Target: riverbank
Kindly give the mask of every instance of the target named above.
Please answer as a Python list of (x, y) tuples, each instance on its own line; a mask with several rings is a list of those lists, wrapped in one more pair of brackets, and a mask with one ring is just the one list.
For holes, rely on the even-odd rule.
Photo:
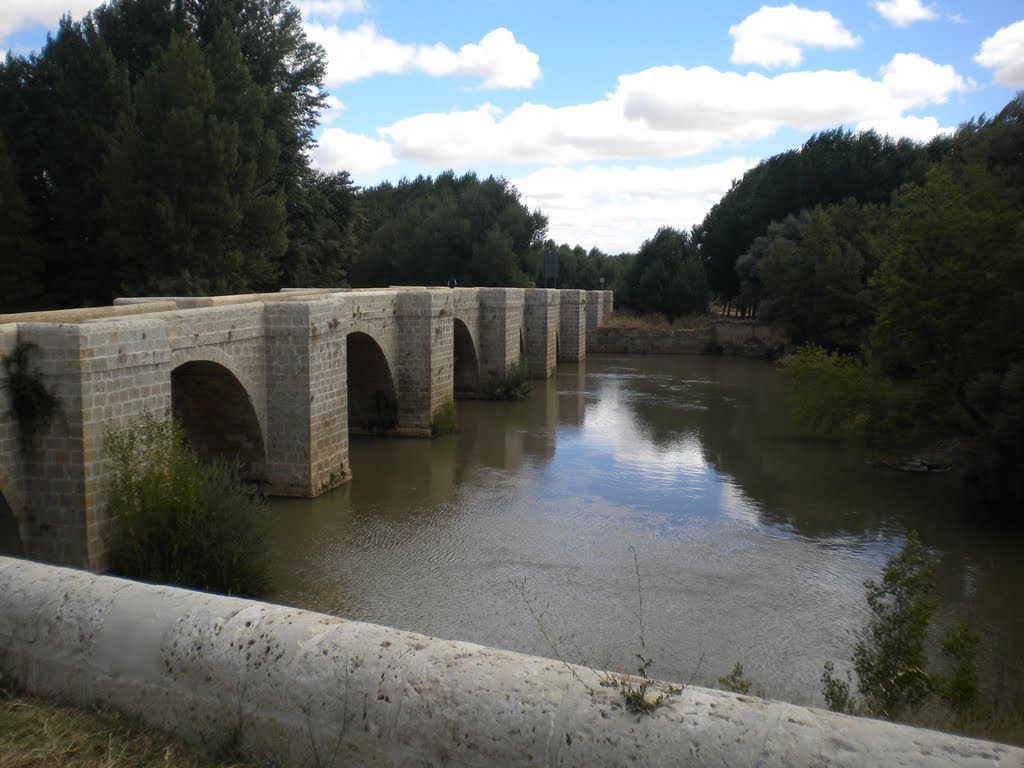
[(745, 320), (708, 318), (698, 322), (688, 322), (679, 327), (639, 324), (628, 322), (617, 325), (613, 319), (609, 324), (592, 329), (587, 341), (587, 353), (599, 353), (642, 355), (654, 354), (677, 355), (722, 355), (769, 359), (776, 359), (784, 353), (788, 345), (788, 339), (783, 331), (775, 327)]

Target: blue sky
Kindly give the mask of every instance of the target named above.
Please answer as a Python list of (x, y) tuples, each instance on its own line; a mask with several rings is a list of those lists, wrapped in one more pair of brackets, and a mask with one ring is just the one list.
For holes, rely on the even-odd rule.
[[(389, 0), (299, 0), (309, 37), (323, 45), (330, 61), (327, 82), (334, 107), (324, 115), (313, 162), (326, 170), (348, 170), (359, 186), (447, 170), (504, 176), (513, 182), (528, 205), (546, 212), (553, 239), (613, 253), (635, 249), (662, 225), (687, 228), (695, 224), (743, 172), (763, 158), (803, 143), (812, 133), (841, 125), (925, 140), (981, 113), (994, 114), (1024, 86), (1024, 3), (1000, 0), (873, 0), (785, 3), (642, 1), (629, 4), (578, 0), (462, 0), (430, 3)], [(0, 51), (26, 52), (39, 47), (65, 10), (78, 17), (95, 5), (94, 0), (4, 0), (0, 5)]]

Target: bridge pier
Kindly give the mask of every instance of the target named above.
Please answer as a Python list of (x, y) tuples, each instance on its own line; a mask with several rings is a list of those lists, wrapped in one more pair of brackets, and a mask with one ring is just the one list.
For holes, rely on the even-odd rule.
[(557, 337), (560, 310), (559, 291), (555, 289), (527, 289), (525, 293), (524, 320), (524, 329), (526, 345), (526, 356), (531, 378), (545, 380), (553, 375), (556, 363)]
[(587, 334), (586, 315), (587, 301), (585, 292), (581, 290), (560, 290), (559, 295), (560, 308), (559, 313), (558, 340), (558, 362), (572, 362), (577, 363), (585, 359)]
[(613, 291), (586, 291), (586, 329), (587, 333), (586, 352), (598, 352), (595, 344), (597, 327), (605, 323), (613, 314)]

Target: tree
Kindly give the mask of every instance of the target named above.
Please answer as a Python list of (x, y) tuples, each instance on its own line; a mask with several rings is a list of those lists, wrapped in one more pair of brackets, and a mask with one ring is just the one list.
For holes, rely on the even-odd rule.
[(1019, 297), (1024, 289), (1024, 228), (1021, 214), (1005, 181), (976, 161), (964, 163), (952, 159), (929, 169), (924, 186), (906, 185), (894, 197), (890, 219), (890, 237), (885, 244), (882, 262), (871, 283), (878, 294), (879, 314), (873, 337), (879, 345), (892, 336), (901, 342), (913, 371), (929, 383), (939, 400), (952, 396), (962, 400), (962, 386), (985, 370), (1003, 370), (1020, 355), (1024, 338), (1019, 324), (1013, 320), (1019, 311)]
[(460, 285), (493, 285), (526, 286), (539, 271), (547, 220), (541, 213), (529, 211), (521, 202), (518, 191), (506, 180), (492, 177), (482, 180), (472, 173), (457, 178), (451, 171), (434, 178), (422, 176), (393, 185), (386, 183), (363, 191), (359, 197), (364, 213), (364, 238), (353, 280), (360, 285), (408, 284), (413, 283), (444, 284), (450, 275), (456, 275)]
[(33, 238), (30, 212), (21, 192), (18, 175), (7, 149), (3, 134), (0, 132), (0, 273), (5, 276), (0, 288), (0, 313), (20, 311), (38, 305), (43, 299), (43, 266), (38, 245)]
[(626, 277), (627, 289), (623, 301), (633, 308), (643, 312), (662, 313), (671, 318), (706, 312), (710, 301), (710, 289), (704, 267), (699, 258), (695, 243), (688, 233), (664, 226), (650, 239), (643, 243)]
[[(259, 158), (246, 158), (238, 122), (218, 115), (215, 82), (201, 49), (190, 37), (174, 33), (168, 47), (135, 86), (136, 121), (123, 120), (108, 155), (106, 216), (109, 220), (108, 243), (118, 262), (118, 281), (129, 291), (140, 293), (200, 293), (242, 291), (270, 285), (276, 276), (275, 259), (286, 249), (283, 196), (261, 194), (254, 171)], [(231, 44), (226, 42), (222, 55), (229, 55)]]

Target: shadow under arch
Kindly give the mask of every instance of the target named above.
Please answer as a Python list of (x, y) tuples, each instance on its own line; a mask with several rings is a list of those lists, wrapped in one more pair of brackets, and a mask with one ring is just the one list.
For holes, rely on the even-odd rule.
[(171, 371), (172, 413), (181, 424), (189, 441), (201, 458), (208, 461), (216, 457), (238, 462), (242, 478), (250, 482), (265, 483), (267, 479), (265, 441), (251, 396), (231, 371), (221, 364), (206, 360), (197, 360), (183, 363)]
[(351, 434), (378, 434), (396, 431), (399, 425), (399, 412), (394, 380), (386, 357), (378, 342), (365, 332), (355, 331), (346, 336), (347, 361), (348, 426)]
[(479, 362), (478, 357), (471, 333), (466, 325), (462, 320), (455, 318), (453, 323), (454, 369), (454, 395), (457, 399), (463, 397), (472, 397), (480, 388)]
[(0, 556), (24, 557), (26, 553), (25, 544), (21, 536), (19, 521), (11, 505), (4, 494), (2, 485), (0, 487)]

